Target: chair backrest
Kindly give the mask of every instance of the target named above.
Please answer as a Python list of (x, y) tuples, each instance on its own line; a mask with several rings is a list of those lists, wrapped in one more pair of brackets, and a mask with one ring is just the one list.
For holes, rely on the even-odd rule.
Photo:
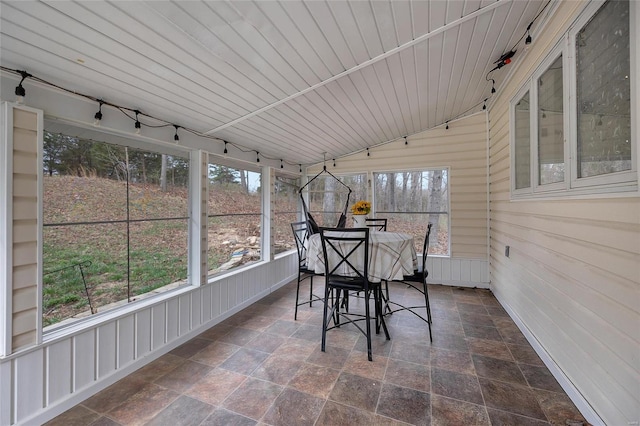
[(338, 281), (346, 287), (368, 289), (369, 249), (369, 234), (370, 230), (367, 228), (321, 228), (320, 232), (325, 264), (325, 274), (328, 284)]
[(430, 231), (431, 233), (432, 224), (428, 223), (425, 237), (423, 245), (422, 260), (423, 281), (427, 278), (428, 274), (428, 271), (426, 267), (426, 263), (429, 247)]
[(365, 220), (366, 226), (374, 229), (380, 231), (386, 231), (387, 229), (387, 219), (385, 218), (368, 218), (366, 219)]
[(297, 222), (291, 223), (291, 227), (293, 232), (296, 245), (299, 263), (299, 267), (306, 266), (307, 262), (307, 248), (309, 234), (309, 230), (307, 221)]

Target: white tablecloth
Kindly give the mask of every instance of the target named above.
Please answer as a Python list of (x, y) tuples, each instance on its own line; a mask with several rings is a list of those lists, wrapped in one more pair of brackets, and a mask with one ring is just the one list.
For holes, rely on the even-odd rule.
[[(401, 280), (403, 276), (412, 274), (417, 265), (417, 257), (413, 237), (408, 234), (378, 231), (370, 231), (369, 254), (369, 279), (374, 282), (378, 282), (382, 280)], [(317, 273), (325, 274), (324, 258), (320, 234), (310, 235), (308, 247), (308, 268), (313, 270)]]

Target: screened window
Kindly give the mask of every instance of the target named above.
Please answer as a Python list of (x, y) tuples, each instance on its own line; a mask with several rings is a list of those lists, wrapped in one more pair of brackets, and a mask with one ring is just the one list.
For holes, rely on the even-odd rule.
[(530, 147), (531, 138), (530, 137), (530, 101), (529, 90), (517, 102), (515, 106), (515, 124), (514, 128), (515, 142), (514, 146), (515, 170), (515, 189), (531, 188), (531, 171), (530, 160), (531, 156)]
[(631, 48), (630, 34), (638, 28), (637, 13), (633, 12), (639, 6), (633, 1), (611, 1), (590, 3), (511, 103), (512, 196), (518, 197), (623, 192), (637, 190), (637, 121), (630, 118), (637, 115), (637, 101), (632, 101), (639, 91), (631, 89), (631, 76), (638, 65), (637, 50)]
[(388, 172), (383, 173), (379, 172), (374, 173), (374, 216), (388, 219), (387, 230), (391, 232), (401, 232), (413, 235), (417, 251), (421, 252), (428, 223), (432, 223), (429, 254), (449, 255), (449, 212), (448, 169), (437, 169), (435, 170)]
[(260, 230), (262, 215), (261, 204), (261, 173), (254, 171), (229, 167), (219, 164), (210, 163), (208, 172), (209, 178), (208, 223), (208, 255), (209, 275), (213, 275), (261, 260), (261, 234)]
[(578, 130), (577, 149), (578, 158), (577, 177), (581, 178), (619, 172), (631, 169), (631, 144), (630, 71), (629, 2), (620, 1), (606, 3), (576, 35), (575, 46), (576, 51), (577, 117)]
[(289, 178), (280, 176), (276, 176), (274, 184), (272, 228), (274, 233), (274, 255), (289, 250), (295, 249), (295, 242), (290, 224), (299, 220), (299, 200), (300, 178)]
[[(338, 223), (340, 216), (344, 211), (346, 206), (348, 216), (350, 217), (350, 207), (356, 202), (360, 200), (367, 200), (367, 173), (336, 176), (337, 180), (333, 177), (323, 172), (312, 180), (305, 190), (308, 196), (308, 209), (319, 226), (335, 227)], [(350, 195), (347, 186), (352, 191)], [(351, 222), (348, 219), (347, 224)]]
[(551, 64), (537, 80), (538, 94), (538, 184), (542, 185), (564, 181), (564, 136), (563, 131), (564, 115), (563, 100), (564, 96), (563, 87), (563, 78), (562, 55)]
[(76, 317), (82, 317), (139, 299), (150, 293), (165, 290), (185, 283), (187, 277), (188, 223), (188, 188), (189, 162), (187, 158), (45, 132), (43, 159), (43, 322), (45, 326)]

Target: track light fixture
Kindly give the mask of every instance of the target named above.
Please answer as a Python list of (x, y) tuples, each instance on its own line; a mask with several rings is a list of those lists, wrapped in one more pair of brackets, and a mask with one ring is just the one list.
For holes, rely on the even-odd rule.
[(447, 120), (445, 129), (448, 130), (449, 128), (449, 123)]
[(491, 93), (493, 94), (496, 93), (495, 84), (495, 80), (493, 79), (491, 79), (492, 83)]
[(174, 124), (175, 130), (174, 141), (178, 142), (179, 140), (178, 132), (178, 128), (181, 126), (177, 125)]
[(140, 134), (141, 130), (141, 124), (138, 118), (140, 111), (136, 110), (135, 111), (136, 119), (135, 124), (136, 134)]
[(334, 157), (333, 160), (333, 167), (336, 167), (336, 161)]
[(485, 98), (484, 101), (482, 109), (485, 110), (486, 110), (487, 106), (486, 107), (486, 103), (488, 99), (489, 98)]
[(408, 145), (408, 140), (406, 136), (404, 138), (405, 143), (403, 144)]
[(16, 102), (21, 104), (24, 100), (24, 96), (26, 95), (26, 92), (22, 84), (26, 78), (33, 76), (25, 71), (18, 71), (22, 77), (20, 81), (18, 86), (16, 86), (15, 90), (15, 94), (17, 97)]
[(283, 164), (283, 160), (281, 158), (280, 163), (281, 161), (280, 168), (283, 169), (284, 168)]
[(303, 165), (299, 164), (299, 172), (302, 173), (302, 166)]
[(227, 143), (227, 141), (224, 141), (224, 149), (223, 153), (226, 154), (228, 154)]
[(368, 158), (369, 156), (370, 158), (370, 155), (369, 148), (366, 148)]
[(94, 126), (99, 126), (103, 117), (103, 115), (101, 111), (102, 106), (104, 102), (104, 101), (100, 99), (98, 100), (99, 104), (99, 110), (95, 113), (94, 117), (95, 121), (94, 122)]
[(256, 151), (256, 162), (259, 163), (260, 161), (260, 153)]
[(532, 25), (534, 21), (533, 21), (531, 22), (530, 22), (526, 29), (527, 33), (527, 36), (525, 40), (525, 45), (527, 45), (531, 44), (532, 40), (532, 38), (530, 34), (530, 30)]

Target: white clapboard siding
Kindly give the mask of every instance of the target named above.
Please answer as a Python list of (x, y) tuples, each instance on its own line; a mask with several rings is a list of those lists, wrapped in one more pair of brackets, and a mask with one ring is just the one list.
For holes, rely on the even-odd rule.
[(55, 416), (200, 333), (294, 279), (297, 273), (297, 254), (286, 253), (269, 262), (255, 264), (229, 275), (220, 277), (201, 287), (191, 287), (166, 294), (134, 304), (118, 313), (105, 315), (112, 317), (109, 321), (101, 321), (92, 327), (86, 326), (57, 337), (53, 336), (37, 347), (11, 356), (0, 364), (3, 380), (8, 380), (9, 388), (8, 407), (16, 407), (2, 414), (3, 424), (40, 424)]
[[(516, 322), (576, 404), (591, 423), (617, 425), (638, 424), (640, 403), (640, 365), (637, 360), (640, 349), (640, 269), (640, 200), (638, 196), (522, 201), (510, 201), (509, 102), (579, 13), (584, 4), (577, 2), (560, 2), (544, 31), (537, 36), (526, 56), (512, 71), (513, 75), (490, 108), (490, 132), (491, 289)], [(510, 257), (505, 257), (505, 246), (510, 246)]]

